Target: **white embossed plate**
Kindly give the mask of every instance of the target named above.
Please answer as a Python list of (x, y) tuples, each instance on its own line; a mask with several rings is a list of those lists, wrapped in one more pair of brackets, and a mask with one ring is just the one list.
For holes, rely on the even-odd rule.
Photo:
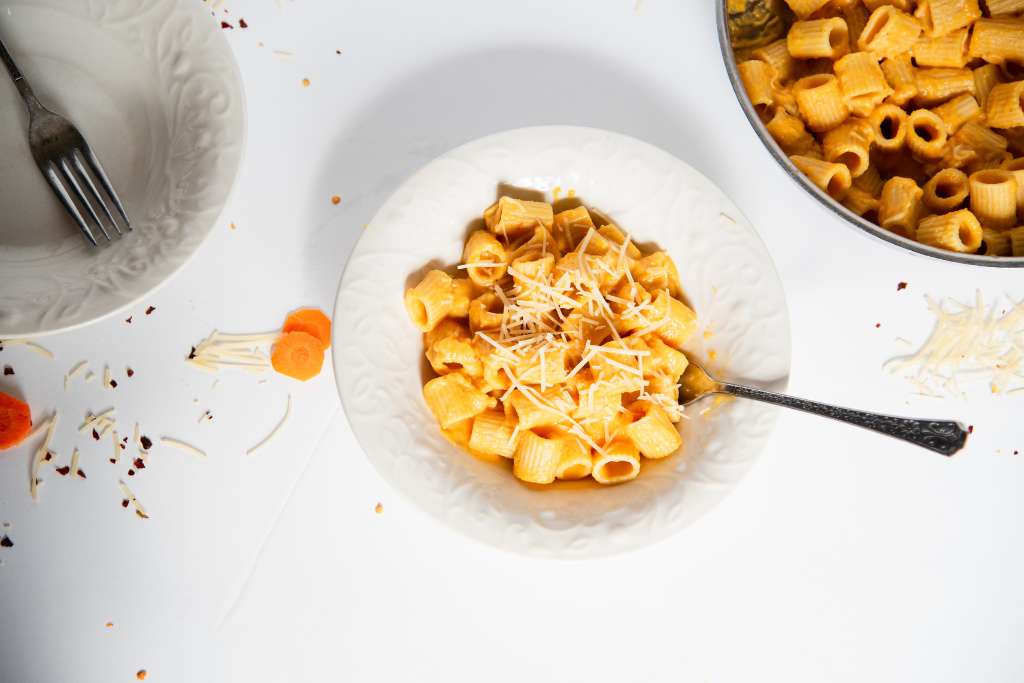
[(0, 337), (36, 335), (77, 327), (112, 313), (140, 299), (170, 277), (195, 252), (216, 221), (232, 188), (242, 158), (246, 121), (242, 81), (228, 44), (202, 2), (173, 0), (0, 0), (0, 33), (44, 103), (76, 123), (99, 156), (133, 219), (134, 232), (101, 251), (89, 249), (37, 170), (27, 147), (25, 106), (4, 72), (0, 77)]
[(357, 439), (384, 478), (438, 519), (476, 539), (520, 553), (571, 558), (609, 554), (651, 543), (686, 526), (724, 497), (751, 466), (774, 425), (775, 408), (737, 399), (700, 414), (710, 404), (692, 406), (683, 424), (684, 452), (658, 462), (645, 461), (639, 479), (616, 487), (565, 486), (539, 491), (522, 486), (505, 468), (478, 460), (447, 443), (421, 398), (422, 337), (408, 321), (401, 299), (409, 277), (429, 263), (453, 264), (459, 260), (467, 228), (496, 197), (500, 183), (547, 192), (574, 190), (582, 202), (603, 212), (642, 243), (654, 242), (669, 251), (678, 264), (684, 290), (705, 328), (690, 348), (724, 376), (784, 389), (790, 367), (790, 337), (783, 289), (764, 245), (737, 208), (709, 181), (685, 163), (646, 143), (615, 133), (575, 127), (539, 127), (509, 131), (474, 141), (433, 161), (405, 182), (378, 212), (357, 245), (343, 276), (335, 310), (334, 358), (340, 395)]

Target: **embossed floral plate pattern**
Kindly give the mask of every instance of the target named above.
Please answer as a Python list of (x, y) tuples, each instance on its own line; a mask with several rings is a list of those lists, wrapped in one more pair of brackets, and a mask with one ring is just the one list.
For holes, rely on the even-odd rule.
[(135, 302), (171, 276), (195, 252), (216, 221), (233, 186), (243, 152), (246, 122), (242, 82), (228, 43), (202, 3), (173, 0), (0, 0), (0, 33), (45, 104), (76, 122), (100, 157), (129, 210), (135, 229), (129, 236), (100, 250), (89, 249), (35, 167), (26, 142), (27, 117), (22, 101), (5, 75), (0, 81), (0, 279), (0, 337), (36, 335), (81, 326)]
[(570, 558), (609, 554), (651, 543), (688, 525), (724, 497), (749, 469), (773, 428), (776, 409), (749, 401), (733, 400), (708, 410), (710, 402), (689, 407), (683, 426), (684, 452), (659, 462), (645, 461), (639, 479), (616, 487), (566, 485), (535, 491), (517, 482), (505, 468), (473, 458), (446, 442), (422, 399), (422, 341), (403, 309), (402, 295), (407, 283), (427, 265), (458, 263), (467, 229), (498, 194), (502, 184), (552, 193), (574, 191), (580, 201), (608, 216), (644, 245), (653, 243), (669, 251), (679, 266), (683, 286), (703, 325), (690, 349), (723, 375), (778, 389), (785, 387), (791, 362), (788, 318), (782, 286), (764, 245), (739, 211), (715, 186), (685, 163), (650, 145), (619, 134), (575, 127), (541, 127), (508, 131), (472, 142), (435, 160), (407, 180), (384, 205), (365, 231), (347, 265), (336, 304), (334, 356), (338, 385), (348, 419), (361, 446), (384, 478), (432, 515), (471, 537), (519, 553)]

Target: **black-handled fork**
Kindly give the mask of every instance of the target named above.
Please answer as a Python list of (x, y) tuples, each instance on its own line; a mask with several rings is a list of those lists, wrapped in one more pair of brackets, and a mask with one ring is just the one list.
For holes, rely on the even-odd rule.
[[(100, 162), (76, 127), (66, 119), (42, 106), (4, 44), (0, 39), (0, 57), (28, 107), (29, 115), (29, 142), (32, 154), (40, 170), (68, 212), (72, 216), (87, 239), (94, 246), (98, 245), (96, 228), (108, 242), (113, 238), (100, 216), (100, 211), (105, 216), (117, 237), (123, 234), (122, 230), (94, 180), (98, 182), (114, 205), (123, 222), (125, 231), (131, 231), (131, 225), (125, 210)], [(90, 218), (90, 222), (83, 217), (82, 208)]]

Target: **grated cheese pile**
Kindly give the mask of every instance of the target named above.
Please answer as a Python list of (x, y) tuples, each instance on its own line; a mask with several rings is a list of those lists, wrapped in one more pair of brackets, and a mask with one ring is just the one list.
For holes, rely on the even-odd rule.
[(253, 373), (261, 373), (271, 369), (270, 358), (258, 348), (259, 346), (273, 341), (278, 337), (278, 333), (255, 334), (226, 334), (215, 331), (196, 346), (186, 359), (186, 363), (210, 372), (225, 368), (238, 368)]
[(892, 359), (883, 366), (892, 374), (901, 374), (916, 387), (921, 395), (937, 397), (948, 395), (964, 396), (965, 384), (984, 381), (992, 393), (1024, 393), (1024, 302), (1015, 303), (1008, 308), (996, 302), (989, 306), (984, 303), (981, 293), (977, 291), (974, 306), (949, 299), (938, 301), (926, 296), (928, 308), (937, 319), (931, 335), (917, 351), (907, 356)]

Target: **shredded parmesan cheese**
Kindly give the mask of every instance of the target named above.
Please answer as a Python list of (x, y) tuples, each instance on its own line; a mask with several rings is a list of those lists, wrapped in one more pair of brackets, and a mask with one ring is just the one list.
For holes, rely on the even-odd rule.
[(205, 452), (191, 445), (179, 440), (167, 437), (161, 437), (161, 443), (165, 445), (199, 457), (207, 457)]
[(149, 517), (148, 513), (127, 485), (122, 479), (117, 482), (125, 498), (132, 504), (137, 516), (143, 519), (148, 519)]
[(0, 348), (7, 346), (12, 346), (19, 345), (24, 346), (31, 351), (50, 360), (54, 360), (54, 355), (51, 351), (28, 339), (9, 339), (7, 340), (0, 340)]
[(936, 301), (926, 296), (927, 307), (937, 320), (929, 338), (912, 354), (890, 360), (884, 367), (891, 373), (900, 373), (925, 396), (964, 395), (963, 383), (984, 382), (992, 393), (1009, 393), (1024, 388), (1024, 302), (1014, 303), (1007, 309), (995, 303), (987, 307), (979, 290), (973, 306), (950, 300)]
[(288, 394), (285, 413), (279, 422), (271, 432), (261, 441), (247, 451), (247, 455), (251, 455), (269, 443), (277, 434), (282, 428), (290, 416), (292, 404), (292, 399), (290, 394)]
[(30, 473), (30, 493), (33, 501), (38, 501), (38, 477), (39, 469), (50, 446), (58, 421), (58, 414), (55, 413), (49, 420), (44, 440), (40, 447), (36, 452), (33, 458)]
[(209, 372), (215, 372), (220, 369), (233, 367), (254, 373), (261, 373), (271, 368), (269, 357), (257, 348), (273, 341), (278, 335), (274, 333), (246, 334), (227, 334), (214, 331), (210, 336), (195, 346), (186, 359), (187, 364)]
[(70, 466), (70, 473), (72, 477), (77, 478), (81, 478), (79, 475), (79, 470), (78, 466), (79, 462), (79, 452), (77, 448), (73, 448), (72, 456)]

